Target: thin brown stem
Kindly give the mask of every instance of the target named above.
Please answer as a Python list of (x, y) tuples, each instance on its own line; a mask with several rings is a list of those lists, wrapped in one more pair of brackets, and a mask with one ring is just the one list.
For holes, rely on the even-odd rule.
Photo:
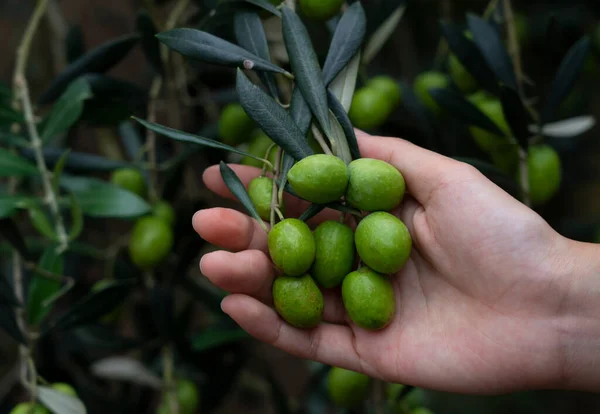
[(313, 135), (315, 139), (319, 144), (323, 150), (325, 154), (329, 155), (333, 155), (333, 154), (326, 142), (323, 136), (317, 127), (313, 124), (311, 129), (313, 133)]
[(174, 380), (173, 369), (173, 356), (172, 349), (170, 345), (165, 345), (163, 349), (163, 377), (164, 385), (166, 392), (168, 407), (168, 412), (171, 414), (175, 414), (179, 412), (178, 402), (177, 400)]
[[(157, 165), (156, 146), (156, 133), (150, 129), (147, 129), (146, 136), (146, 148), (148, 153), (149, 173), (150, 178), (149, 189), (149, 196), (151, 201), (156, 201), (158, 197), (157, 193), (158, 177), (156, 165)], [(155, 123), (156, 121), (156, 102), (161, 90), (163, 82), (161, 76), (156, 76), (152, 83), (149, 96), (148, 113), (148, 121)]]
[(278, 148), (276, 156), (275, 164), (273, 168), (273, 184), (271, 204), (270, 222), (271, 228), (275, 225), (276, 211), (279, 210), (280, 205), (279, 204), (278, 190), (277, 183), (279, 174), (282, 155), (282, 149)]

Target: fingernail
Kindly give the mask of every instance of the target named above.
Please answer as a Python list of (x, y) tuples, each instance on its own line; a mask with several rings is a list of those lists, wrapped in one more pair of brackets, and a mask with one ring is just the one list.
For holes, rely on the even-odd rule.
[(204, 274), (202, 268), (202, 261), (204, 260), (204, 256), (202, 256), (199, 263), (200, 273), (203, 275)]

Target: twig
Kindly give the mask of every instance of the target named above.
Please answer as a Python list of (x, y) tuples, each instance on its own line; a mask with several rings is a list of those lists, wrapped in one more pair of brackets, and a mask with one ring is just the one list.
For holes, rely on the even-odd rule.
[[(156, 149), (156, 133), (150, 129), (147, 129), (146, 138), (146, 146), (148, 153), (149, 172), (150, 177), (149, 194), (151, 200), (156, 202), (157, 196), (157, 190), (158, 178), (156, 164), (157, 164)], [(162, 87), (163, 81), (161, 76), (156, 76), (154, 79), (150, 90), (148, 108), (148, 122), (156, 122), (156, 100), (160, 93)]]
[[(12, 255), (13, 287), (16, 299), (19, 303), (24, 304), (23, 276), (22, 267), (22, 260), (18, 252), (15, 250)], [(20, 374), (21, 382), (24, 386), (26, 384), (27, 372), (26, 357), (28, 353), (28, 347), (25, 345), (20, 345), (19, 347), (20, 363)], [(27, 337), (27, 327), (25, 321), (25, 312), (23, 307), (17, 307), (15, 311), (16, 321), (20, 331)]]
[(271, 205), (270, 221), (271, 229), (275, 224), (275, 215), (277, 210), (279, 210), (279, 199), (278, 194), (277, 179), (280, 171), (280, 167), (282, 154), (282, 149), (278, 148), (274, 167), (273, 172), (274, 177), (272, 181), (273, 183)]
[(173, 355), (172, 351), (171, 346), (167, 345), (163, 349), (163, 379), (165, 388), (167, 393), (168, 407), (169, 407), (168, 412), (171, 414), (175, 414), (179, 412), (178, 402), (176, 397), (175, 386), (173, 378)]
[(330, 149), (326, 143), (323, 136), (317, 127), (313, 124), (311, 129), (313, 133), (313, 135), (315, 139), (319, 144), (325, 153), (325, 154), (329, 155), (333, 155), (332, 151)]
[(508, 43), (509, 53), (511, 56), (513, 61), (514, 69), (516, 75), (519, 94), (520, 94), (522, 98), (524, 93), (522, 84), (523, 74), (520, 52), (520, 47), (518, 39), (512, 6), (510, 0), (504, 0), (504, 8), (508, 38)]

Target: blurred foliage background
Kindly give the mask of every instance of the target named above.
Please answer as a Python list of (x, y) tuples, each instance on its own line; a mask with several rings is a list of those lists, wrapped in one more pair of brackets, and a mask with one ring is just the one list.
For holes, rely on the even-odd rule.
[[(176, 372), (200, 386), (202, 412), (235, 413), (336, 412), (327, 401), (324, 379), (326, 367), (297, 359), (245, 337), (219, 310), (220, 293), (207, 284), (196, 266), (201, 255), (217, 247), (205, 244), (192, 230), (189, 221), (196, 210), (211, 206), (237, 206), (206, 191), (200, 179), (204, 168), (228, 156), (219, 150), (202, 150), (184, 154), (186, 161), (160, 175), (161, 196), (176, 208), (174, 259), (156, 271), (157, 286), (150, 292), (136, 290), (127, 297), (121, 317), (114, 326), (93, 325), (45, 336), (39, 344), (36, 359), (40, 375), (50, 382), (62, 381), (74, 384), (90, 413), (154, 412), (159, 396), (145, 381), (117, 381), (89, 374), (92, 362), (114, 355), (128, 355), (144, 361), (147, 369), (155, 373), (162, 371), (157, 345), (165, 335), (178, 344), (175, 359)], [(600, 3), (596, 0), (543, 1), (521, 0), (512, 2), (522, 19), (522, 52), (524, 72), (533, 83), (527, 87), (527, 96), (544, 101), (558, 66), (570, 47), (585, 34), (592, 39), (592, 49), (582, 74), (569, 97), (561, 106), (559, 119), (585, 114), (600, 116), (600, 97), (595, 92), (600, 85)], [(136, 47), (106, 73), (113, 81), (98, 84), (95, 101), (86, 107), (86, 118), (69, 131), (58, 147), (102, 157), (102, 161), (74, 157), (66, 171), (106, 180), (116, 167), (130, 164), (142, 132), (127, 121), (130, 114), (147, 116), (147, 97), (156, 74), (140, 47)], [(136, 31), (136, 16), (148, 1), (120, 0), (59, 0), (52, 4), (34, 41), (27, 72), (32, 96), (38, 97), (69, 62), (101, 44)], [(559, 152), (563, 166), (563, 181), (559, 193), (538, 211), (561, 233), (577, 240), (596, 241), (600, 220), (600, 174), (598, 130), (594, 128), (574, 138), (550, 138), (546, 141)], [(403, 17), (393, 35), (367, 70), (369, 77), (384, 73), (410, 85), (418, 74), (435, 67), (442, 20), (463, 24), (466, 12), (482, 13), (488, 2), (481, 0), (409, 0)], [(185, 65), (177, 59), (167, 92), (156, 103), (156, 120), (160, 123), (215, 138), (221, 108), (236, 100), (235, 71), (205, 64)], [(86, 217), (84, 233), (65, 258), (63, 273), (77, 281), (73, 289), (53, 309), (59, 313), (86, 294), (95, 282), (114, 272), (115, 278), (145, 277), (128, 260), (123, 246), (133, 221)], [(425, 390), (424, 404), (438, 414), (563, 413), (600, 413), (600, 398), (593, 394), (555, 391), (532, 392), (490, 397), (453, 395)], [(0, 2), (0, 79), (10, 86), (15, 64), (15, 51), (33, 9), (33, 1), (5, 0)], [(9, 411), (17, 401), (24, 401), (24, 391), (16, 383), (17, 348), (10, 336), (0, 332), (0, 413)], [(446, 155), (480, 155), (463, 127), (447, 119), (436, 141)], [(423, 145), (429, 145), (414, 117), (402, 106), (376, 132), (383, 135), (399, 136)], [(209, 13), (217, 1), (191, 1), (182, 15), (193, 21), (207, 23), (208, 31), (232, 40), (231, 20), (213, 20)], [(307, 21), (319, 56), (323, 59), (329, 42), (314, 41), (328, 35), (326, 25)], [(169, 161), (175, 152), (165, 140), (157, 139), (157, 163)], [(164, 18), (176, 7), (176, 1), (160, 0), (151, 9)], [(2, 273), (11, 274), (10, 246), (1, 244)], [(364, 7), (371, 6), (373, 25), (386, 17), (377, 14), (379, 1), (363, 0)], [(25, 215), (18, 222), (23, 234), (36, 235)], [(43, 247), (34, 237), (27, 239), (29, 248), (39, 255)], [(63, 151), (46, 152), (48, 165), (53, 166)]]

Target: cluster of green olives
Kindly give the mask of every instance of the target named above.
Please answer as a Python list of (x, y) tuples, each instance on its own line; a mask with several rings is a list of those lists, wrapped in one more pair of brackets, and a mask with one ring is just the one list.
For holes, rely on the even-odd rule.
[(398, 82), (389, 76), (382, 75), (374, 77), (368, 81), (366, 85), (358, 89), (354, 95), (348, 115), (354, 126), (361, 129), (370, 129), (378, 127), (384, 124), (394, 110), (400, 105), (402, 97), (402, 92)]
[[(343, 302), (349, 317), (356, 325), (369, 330), (383, 329), (393, 320), (396, 307), (394, 291), (388, 275), (399, 271), (408, 260), (413, 244), (407, 228), (402, 221), (388, 212), (399, 205), (405, 193), (405, 180), (397, 169), (384, 161), (365, 158), (354, 160), (348, 165), (333, 155), (317, 154), (305, 158), (295, 164), (288, 173), (288, 181), (293, 191), (301, 198), (314, 203), (325, 204), (338, 201), (343, 197), (346, 203), (359, 210), (370, 213), (361, 219), (355, 230), (340, 221), (324, 221), (312, 232), (305, 222), (294, 218), (283, 219), (269, 231), (268, 244), (271, 259), (282, 275), (275, 280), (272, 289), (275, 308), (282, 318), (292, 325), (301, 328), (313, 328), (321, 322), (324, 308), (323, 296), (319, 286), (326, 289), (341, 286)], [(248, 193), (261, 217), (269, 219), (273, 186), (272, 178), (261, 176), (249, 183)], [(355, 251), (363, 266), (355, 270)]]
[[(44, 406), (38, 403), (34, 402), (26, 402), (16, 405), (10, 412), (10, 414), (50, 414), (50, 411)], [(51, 385), (52, 388), (62, 393), (75, 398), (78, 398), (78, 395), (75, 389), (70, 385), (66, 383), (59, 382)]]
[[(164, 200), (158, 200), (153, 205), (151, 214), (142, 217), (137, 220), (132, 231), (129, 243), (129, 255), (134, 265), (143, 270), (148, 270), (162, 263), (171, 251), (174, 241), (173, 226), (176, 220), (176, 213), (172, 206)], [(114, 171), (110, 179), (112, 183), (142, 198), (147, 198), (147, 189), (145, 179), (139, 170), (131, 168), (122, 168)]]

